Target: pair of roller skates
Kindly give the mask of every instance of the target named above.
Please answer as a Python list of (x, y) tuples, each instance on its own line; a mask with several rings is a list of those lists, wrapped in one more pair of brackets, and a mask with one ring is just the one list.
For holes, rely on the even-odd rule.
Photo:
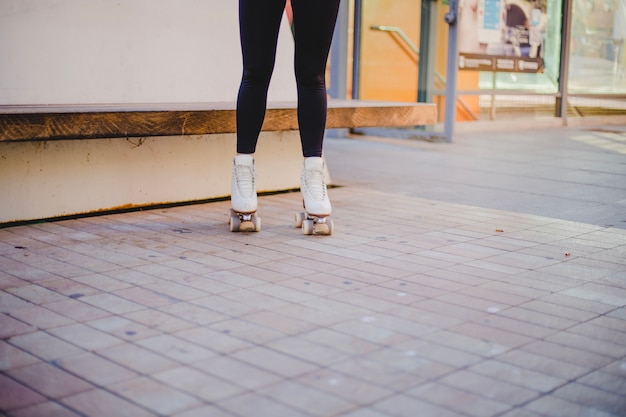
[[(328, 196), (325, 181), (325, 174), (323, 158), (318, 157), (311, 157), (304, 160), (301, 178), (301, 191), (303, 199), (304, 212), (296, 213), (295, 218), (295, 226), (302, 229), (303, 234), (308, 235), (318, 234), (323, 235), (331, 235), (333, 231), (333, 221), (328, 218), (332, 210)], [(258, 205), (255, 181), (256, 177), (253, 155), (237, 155), (234, 159), (233, 163), (231, 189), (230, 230), (234, 232), (257, 232), (261, 230), (261, 220), (256, 213)]]

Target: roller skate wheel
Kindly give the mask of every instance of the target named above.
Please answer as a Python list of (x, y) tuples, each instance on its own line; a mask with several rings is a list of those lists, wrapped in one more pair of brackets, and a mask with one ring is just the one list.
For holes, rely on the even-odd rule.
[(238, 213), (231, 209), (230, 210), (229, 224), (231, 232), (259, 232), (261, 229), (261, 219), (257, 217), (256, 213), (246, 214)]
[(301, 212), (299, 212), (295, 214), (295, 227), (299, 228), (302, 227), (303, 222), (306, 218), (306, 217), (305, 213)]
[(304, 235), (312, 235), (314, 232), (315, 225), (313, 220), (307, 219), (302, 221), (302, 230)]
[(232, 215), (230, 218), (229, 223), (230, 231), (233, 232), (237, 232), (240, 230), (241, 222), (240, 218), (236, 215)]
[(261, 230), (261, 219), (255, 215), (253, 215), (251, 220), (254, 227), (254, 231), (256, 232), (260, 232)]
[(328, 231), (328, 235), (332, 235), (333, 234), (334, 224), (332, 219), (327, 219), (326, 222), (327, 229)]

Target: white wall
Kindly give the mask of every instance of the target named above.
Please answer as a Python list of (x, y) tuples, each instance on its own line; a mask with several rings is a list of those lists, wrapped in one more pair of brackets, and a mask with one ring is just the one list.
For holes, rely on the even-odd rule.
[[(0, 0), (0, 105), (127, 103), (230, 102), (235, 101), (241, 74), (237, 0)], [(0, 142), (0, 223), (29, 220), (128, 207), (198, 200), (229, 195), (231, 165), (236, 141), (235, 134), (224, 135), (180, 136), (163, 138), (76, 140), (31, 142)], [(279, 190), (298, 187), (301, 152), (298, 132), (267, 132), (261, 136), (258, 149), (259, 190)], [(296, 100), (293, 66), (293, 40), (285, 18), (280, 35), (277, 61), (269, 97), (272, 102)]]
[[(130, 103), (231, 101), (235, 99), (241, 73), (241, 56), (239, 40), (237, 0), (0, 0), (0, 105), (45, 104)], [(279, 45), (278, 59), (270, 92), (270, 101), (296, 100), (293, 70), (293, 43), (287, 23), (284, 18)]]

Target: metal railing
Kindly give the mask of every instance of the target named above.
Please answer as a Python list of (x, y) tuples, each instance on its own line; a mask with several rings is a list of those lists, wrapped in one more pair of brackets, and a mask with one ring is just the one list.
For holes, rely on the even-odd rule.
[[(380, 25), (374, 25), (370, 27), (371, 30), (385, 32), (392, 36), (395, 34), (415, 53), (416, 57), (416, 64), (419, 60), (420, 56), (420, 50), (403, 31), (401, 28), (392, 26)], [(457, 98), (457, 102), (474, 120), (478, 120), (479, 118), (465, 102), (461, 98)], [(435, 77), (442, 85), (445, 89), (446, 84), (446, 80), (444, 76), (435, 70)]]

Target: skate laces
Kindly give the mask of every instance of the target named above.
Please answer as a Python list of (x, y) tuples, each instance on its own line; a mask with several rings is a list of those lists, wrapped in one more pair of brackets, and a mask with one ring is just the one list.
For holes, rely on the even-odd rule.
[(306, 192), (308, 197), (316, 201), (320, 201), (325, 200), (326, 196), (326, 186), (324, 182), (324, 172), (320, 169), (310, 168), (305, 170)]
[(252, 197), (255, 192), (255, 178), (254, 167), (245, 165), (235, 165), (235, 180), (237, 185), (237, 189), (242, 197)]

